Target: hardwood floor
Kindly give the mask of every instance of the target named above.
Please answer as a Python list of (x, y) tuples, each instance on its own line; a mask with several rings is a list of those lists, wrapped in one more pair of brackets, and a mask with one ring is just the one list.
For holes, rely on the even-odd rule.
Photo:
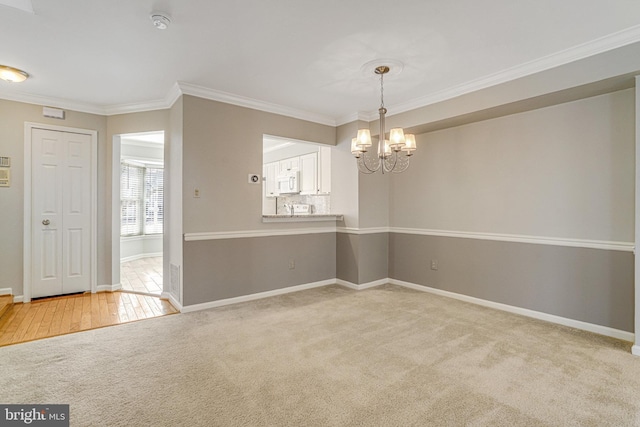
[(7, 345), (76, 332), (172, 314), (179, 312), (167, 301), (156, 297), (117, 291), (119, 292), (102, 292), (94, 294), (89, 293), (44, 299), (22, 304), (15, 304), (8, 309), (0, 319), (0, 346)]
[(123, 291), (129, 291), (155, 295), (161, 295), (163, 284), (163, 259), (160, 255), (159, 257), (149, 257), (121, 263), (120, 283)]

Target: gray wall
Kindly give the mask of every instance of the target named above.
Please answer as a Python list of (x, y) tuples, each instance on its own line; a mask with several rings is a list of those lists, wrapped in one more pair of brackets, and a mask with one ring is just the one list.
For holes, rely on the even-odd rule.
[(359, 262), (358, 266), (359, 272), (359, 284), (367, 283), (382, 279), (388, 278), (388, 263), (389, 233), (376, 233), (370, 234), (359, 235)]
[[(262, 223), (262, 186), (247, 183), (248, 173), (262, 174), (263, 134), (334, 145), (337, 131), (332, 127), (190, 96), (183, 96), (183, 124), (182, 145), (183, 167), (182, 225), (184, 233), (251, 231), (287, 228), (332, 228), (336, 224), (331, 222), (279, 223)], [(196, 241), (185, 241), (183, 245), (184, 304), (189, 305), (327, 279), (335, 277), (335, 232), (321, 234)], [(296, 267), (292, 272), (288, 268), (288, 257), (295, 257)], [(201, 198), (193, 198), (194, 187), (200, 190)]]
[(359, 236), (355, 234), (343, 233), (337, 233), (336, 238), (336, 278), (342, 280), (355, 284), (360, 284), (359, 273)]
[(332, 152), (332, 163), (331, 180), (332, 184), (331, 195), (331, 205), (332, 211), (344, 215), (344, 219), (339, 225), (344, 227), (357, 228), (359, 224), (358, 186), (360, 175), (357, 170), (355, 160), (350, 152), (351, 140), (356, 134), (359, 127), (366, 127), (366, 122), (354, 122), (337, 127), (337, 143)]
[(336, 238), (336, 278), (342, 280), (358, 285), (366, 284), (389, 277), (388, 266), (389, 233), (354, 234), (342, 232), (338, 232)]
[[(336, 242), (335, 232), (286, 236), (222, 239), (184, 242), (184, 304), (189, 305), (246, 295), (335, 278), (336, 264), (335, 254)], [(289, 268), (289, 260), (294, 260), (294, 269)]]
[(569, 103), (429, 133), (417, 136), (418, 148), (409, 171), (392, 177), (390, 196), (390, 223), (392, 227), (399, 227), (539, 236), (580, 239), (628, 242), (634, 242), (634, 90), (626, 90)]
[[(633, 254), (626, 252), (411, 235), (395, 233), (357, 234), (338, 233), (197, 241), (182, 241), (182, 233), (333, 227), (333, 223), (264, 224), (261, 220), (261, 186), (247, 184), (247, 173), (261, 173), (263, 133), (336, 145), (333, 173), (335, 209), (347, 215), (342, 227), (382, 227), (461, 231), (632, 243), (634, 224), (634, 90), (623, 91), (418, 135), (418, 150), (408, 171), (399, 175), (358, 176), (349, 150), (350, 138), (363, 123), (357, 122), (335, 128), (188, 96), (182, 97), (170, 110), (106, 117), (69, 111), (64, 122), (42, 118), (39, 106), (0, 100), (0, 155), (12, 157), (13, 187), (1, 190), (0, 207), (5, 214), (0, 230), (6, 238), (0, 240), (0, 288), (10, 287), (19, 295), (22, 289), (23, 121), (30, 121), (99, 130), (98, 284), (110, 283), (110, 256), (111, 138), (116, 134), (169, 129), (166, 149), (169, 175), (182, 177), (183, 185), (172, 189), (168, 219), (172, 237), (181, 243), (170, 248), (169, 261), (184, 268), (184, 305), (194, 304), (338, 277), (358, 285), (389, 277), (625, 330), (632, 330)], [(439, 271), (429, 270), (429, 259), (438, 258)], [(296, 258), (296, 270), (287, 269), (290, 256)], [(195, 186), (202, 192), (198, 200), (191, 196)]]
[[(631, 332), (633, 328), (634, 309), (633, 254), (628, 252), (458, 238), (392, 233), (389, 240), (389, 273), (392, 278), (483, 299)], [(438, 260), (438, 271), (430, 270), (431, 259)]]
[[(418, 135), (418, 150), (408, 172), (392, 176), (389, 199), (390, 227), (424, 230), (437, 230), (627, 243), (634, 242), (634, 90), (625, 90), (568, 103)], [(633, 331), (633, 253), (619, 251), (392, 233), (390, 237), (389, 276), (396, 279), (628, 331)], [(430, 269), (430, 259), (438, 259), (438, 271)]]
[[(253, 230), (280, 227), (276, 225), (262, 223), (262, 185), (248, 184), (247, 177), (250, 173), (262, 174), (262, 142), (264, 134), (335, 145), (335, 128), (327, 126), (190, 96), (183, 96), (183, 221), (185, 233), (198, 232)], [(200, 188), (201, 198), (193, 198), (193, 189)]]

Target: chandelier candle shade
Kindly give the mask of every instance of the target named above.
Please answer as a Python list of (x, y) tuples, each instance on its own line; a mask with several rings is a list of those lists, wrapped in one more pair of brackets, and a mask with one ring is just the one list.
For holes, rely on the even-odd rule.
[(411, 134), (405, 134), (402, 128), (391, 128), (389, 134), (389, 139), (385, 139), (386, 135), (385, 126), (385, 115), (387, 110), (384, 106), (384, 75), (390, 71), (389, 67), (383, 65), (375, 68), (374, 72), (380, 76), (381, 96), (381, 104), (379, 110), (380, 134), (376, 156), (367, 155), (372, 145), (371, 133), (369, 129), (359, 129), (356, 137), (352, 139), (351, 152), (355, 157), (357, 161), (358, 168), (361, 173), (370, 174), (379, 171), (384, 174), (390, 172), (399, 173), (404, 171), (408, 168), (410, 159), (416, 149), (416, 144), (415, 135)]

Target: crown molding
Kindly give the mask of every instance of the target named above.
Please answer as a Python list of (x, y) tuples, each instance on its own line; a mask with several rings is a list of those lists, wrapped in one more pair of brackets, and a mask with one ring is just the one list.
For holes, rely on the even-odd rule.
[(182, 93), (176, 94), (173, 87), (164, 99), (139, 103), (121, 104), (105, 106), (76, 102), (66, 99), (21, 93), (6, 93), (0, 94), (0, 99), (42, 106), (46, 106), (85, 113), (107, 116), (165, 109), (170, 108)]
[(161, 110), (169, 108), (172, 104), (169, 106), (165, 100), (154, 100), (156, 101), (151, 101), (140, 103), (122, 104), (106, 106), (103, 110), (103, 114), (107, 116), (111, 116), (123, 114), (136, 113), (148, 111)]
[[(532, 61), (515, 66), (499, 72), (474, 80), (422, 97), (410, 101), (389, 106), (390, 113), (387, 117), (399, 114), (451, 99), (456, 97), (498, 85), (564, 65), (638, 42), (640, 42), (640, 24), (602, 37), (537, 59)], [(374, 112), (370, 112), (369, 117), (378, 117)]]
[[(134, 103), (109, 105), (103, 106), (94, 104), (78, 102), (66, 99), (21, 93), (0, 93), (0, 99), (52, 107), (105, 116), (157, 110), (170, 108), (180, 96), (184, 94), (299, 119), (329, 126), (338, 126), (356, 121), (372, 122), (378, 119), (377, 111), (353, 113), (337, 119), (324, 115), (254, 99), (183, 82), (175, 82), (163, 99)], [(422, 97), (390, 106), (388, 117), (403, 113), (521, 78), (635, 43), (640, 41), (640, 25), (631, 27), (532, 61)]]
[(165, 101), (168, 106), (167, 108), (171, 108), (173, 105), (182, 95), (183, 94), (180, 88), (179, 82), (175, 82), (172, 86), (169, 91), (165, 97)]
[(109, 116), (114, 115), (159, 110), (171, 108), (176, 101), (178, 100), (182, 93), (177, 82), (171, 86), (164, 99), (140, 103), (118, 104), (107, 106), (104, 109), (104, 114)]
[(57, 108), (93, 114), (105, 115), (104, 108), (97, 105), (82, 103), (60, 98), (50, 97), (21, 93), (15, 92), (17, 93), (1, 93), (0, 98), (6, 100), (24, 103)]
[(52, 107), (93, 114), (108, 116), (166, 109), (171, 108), (181, 95), (190, 95), (202, 98), (239, 106), (299, 119), (329, 126), (336, 126), (336, 121), (331, 117), (253, 99), (182, 82), (176, 82), (170, 89), (164, 99), (138, 103), (118, 104), (103, 106), (76, 102), (64, 99), (19, 93), (8, 93), (0, 94), (0, 99)]
[(378, 112), (377, 111), (373, 113), (371, 112), (359, 112), (347, 115), (337, 119), (336, 122), (336, 126), (340, 126), (349, 123), (360, 121), (370, 122), (379, 118)]
[(211, 100), (271, 113), (277, 114), (330, 126), (336, 126), (336, 122), (333, 118), (323, 115), (263, 101), (230, 93), (203, 87), (183, 82), (177, 82), (183, 95), (190, 95)]

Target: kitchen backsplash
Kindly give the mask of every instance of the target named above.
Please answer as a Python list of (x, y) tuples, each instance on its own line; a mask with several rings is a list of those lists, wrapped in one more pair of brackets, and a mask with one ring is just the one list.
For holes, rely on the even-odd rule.
[(276, 198), (276, 214), (290, 214), (286, 207), (285, 209), (285, 204), (307, 204), (311, 205), (311, 214), (330, 214), (330, 195), (288, 195), (286, 196), (280, 196)]

